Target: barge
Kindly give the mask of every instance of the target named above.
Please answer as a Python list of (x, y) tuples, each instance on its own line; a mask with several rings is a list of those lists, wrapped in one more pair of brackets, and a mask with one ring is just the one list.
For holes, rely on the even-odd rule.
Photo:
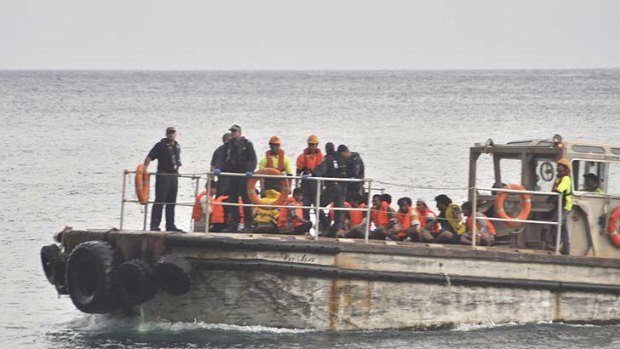
[[(536, 140), (496, 145), (491, 141), (470, 148), (469, 199), (478, 211), (486, 212), (497, 227), (497, 245), (491, 246), (462, 245), (451, 245), (402, 241), (384, 241), (271, 234), (154, 232), (141, 230), (79, 230), (67, 228), (55, 236), (58, 243), (42, 247), (41, 256), (45, 274), (60, 294), (68, 294), (78, 309), (88, 313), (133, 314), (149, 321), (181, 321), (327, 330), (362, 330), (448, 327), (463, 324), (553, 321), (595, 323), (620, 321), (620, 265), (617, 221), (620, 216), (620, 183), (614, 169), (620, 170), (620, 147), (564, 141), (557, 136), (550, 140)], [(568, 219), (571, 247), (569, 255), (561, 255), (553, 237), (562, 222), (553, 216), (555, 196), (550, 189), (555, 163), (559, 158), (568, 158), (572, 164), (573, 193), (575, 206)], [(601, 194), (580, 190), (581, 176), (593, 172), (600, 178)], [(518, 170), (520, 191), (505, 188), (506, 162)], [(506, 192), (502, 201), (508, 217), (494, 218), (497, 196)], [(527, 196), (532, 208), (522, 219), (514, 219), (523, 208)], [(477, 180), (493, 180), (491, 189), (476, 187)], [(480, 177), (476, 172), (484, 170), (484, 159), (492, 165)]]

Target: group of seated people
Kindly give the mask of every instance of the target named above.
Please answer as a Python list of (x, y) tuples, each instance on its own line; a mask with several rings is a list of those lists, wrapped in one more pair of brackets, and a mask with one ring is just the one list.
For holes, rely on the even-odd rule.
[[(472, 244), (473, 221), (472, 202), (465, 202), (460, 206), (456, 204), (446, 195), (442, 194), (435, 197), (438, 214), (430, 208), (425, 198), (417, 198), (414, 206), (410, 197), (402, 197), (397, 200), (398, 209), (391, 208), (392, 199), (389, 194), (377, 194), (372, 197), (371, 215), (367, 217), (368, 208), (362, 195), (355, 193), (347, 198), (343, 207), (349, 208), (342, 215), (335, 215), (332, 208), (326, 216), (321, 210), (318, 228), (321, 236), (345, 238), (364, 238), (367, 224), (370, 228), (369, 239), (457, 244)], [(271, 206), (259, 206), (253, 211), (255, 225), (251, 230), (256, 233), (274, 233), (292, 235), (302, 235), (308, 233), (313, 226), (312, 222), (304, 217), (302, 206), (304, 194), (302, 187), (297, 187), (284, 203), (285, 208), (275, 208)], [(227, 197), (223, 195), (218, 196), (214, 187), (211, 190), (209, 210), (210, 232), (221, 232), (227, 225), (227, 220), (222, 202), (226, 201)], [(482, 212), (476, 212), (476, 244), (489, 246), (494, 243), (496, 231), (493, 225)], [(206, 190), (196, 198), (193, 214), (194, 231), (205, 232)], [(273, 203), (281, 196), (277, 187), (263, 192), (263, 202)], [(340, 223), (333, 221), (337, 216), (341, 219)], [(239, 206), (240, 214), (243, 215), (243, 208)]]

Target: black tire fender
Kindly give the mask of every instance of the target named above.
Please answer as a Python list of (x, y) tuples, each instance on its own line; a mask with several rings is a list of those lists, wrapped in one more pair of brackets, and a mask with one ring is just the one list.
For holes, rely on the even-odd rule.
[(134, 305), (139, 305), (152, 299), (155, 295), (157, 291), (157, 280), (153, 268), (141, 259), (134, 259), (123, 263), (119, 266), (117, 271), (119, 295), (125, 304)]
[(191, 264), (185, 259), (176, 255), (165, 255), (159, 259), (155, 266), (155, 271), (161, 288), (165, 291), (173, 295), (181, 295), (187, 293), (190, 289), (192, 283), (191, 270)]
[(107, 313), (112, 311), (118, 307), (118, 302), (116, 301), (117, 289), (115, 286), (116, 279), (115, 274), (115, 268), (118, 263), (120, 258), (109, 243), (102, 241), (87, 241), (76, 246), (69, 257), (66, 269), (66, 283), (69, 294), (75, 306), (80, 310), (86, 313)]
[(52, 244), (41, 247), (40, 256), (43, 270), (46, 278), (52, 284), (54, 284), (54, 265), (57, 259), (60, 254), (60, 248), (55, 244)]

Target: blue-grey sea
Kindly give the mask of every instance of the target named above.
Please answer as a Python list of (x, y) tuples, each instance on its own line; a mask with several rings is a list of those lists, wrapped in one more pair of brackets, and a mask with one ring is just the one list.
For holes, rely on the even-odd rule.
[[(76, 228), (110, 228), (119, 226), (123, 172), (141, 163), (152, 145), (164, 136), (165, 127), (174, 126), (182, 148), (183, 174), (206, 172), (212, 152), (221, 142), (221, 135), (233, 124), (239, 124), (260, 155), (266, 150), (269, 137), (278, 134), (287, 153), (294, 157), (301, 152), (309, 134), (317, 134), (322, 146), (328, 141), (346, 145), (363, 156), (367, 176), (380, 181), (376, 184), (394, 196), (431, 197), (444, 192), (461, 202), (466, 195), (469, 146), (492, 138), (496, 143), (561, 135), (566, 139), (620, 144), (620, 70), (402, 71), (238, 71), (205, 72), (183, 71), (157, 72), (127, 71), (0, 71), (0, 238), (0, 348), (317, 348), (572, 348), (620, 349), (620, 326), (591, 324), (576, 325), (543, 323), (482, 324), (435, 331), (368, 331), (344, 333), (197, 323), (143, 323), (138, 319), (117, 319), (79, 313), (67, 296), (59, 297), (42, 273), (39, 257), (40, 246), (51, 243), (53, 234), (68, 226)], [(143, 211), (140, 205), (127, 205), (124, 216), (126, 228), (141, 229)], [(193, 202), (194, 183), (181, 180), (179, 202)], [(176, 214), (177, 226), (189, 230), (191, 210), (179, 206)]]

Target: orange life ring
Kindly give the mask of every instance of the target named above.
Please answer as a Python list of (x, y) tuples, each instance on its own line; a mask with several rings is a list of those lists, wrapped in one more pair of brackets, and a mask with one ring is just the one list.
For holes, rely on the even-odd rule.
[(608, 234), (611, 241), (616, 247), (620, 247), (620, 235), (618, 234), (617, 225), (618, 221), (620, 218), (620, 207), (617, 207), (612, 211), (608, 221)]
[(135, 180), (135, 186), (136, 194), (140, 203), (143, 205), (147, 205), (149, 198), (149, 181), (150, 177), (144, 165), (141, 164), (137, 166)]
[[(283, 205), (287, 199), (289, 194), (289, 187), (288, 180), (284, 178), (280, 179), (281, 190), (278, 199), (271, 203), (266, 202), (261, 199), (257, 194), (255, 188), (256, 184), (260, 178), (257, 177), (253, 177), (248, 180), (247, 187), (247, 193), (249, 198), (254, 204), (261, 205)], [(281, 175), (282, 173), (278, 169), (272, 168), (265, 168), (255, 172), (255, 174), (270, 175)]]
[[(495, 202), (495, 206), (496, 216), (503, 219), (513, 219), (526, 220), (531, 212), (532, 205), (530, 195), (525, 193), (519, 194), (523, 202), (522, 205), (521, 210), (517, 216), (515, 217), (510, 216), (505, 212), (504, 207), (505, 201), (509, 193), (505, 192), (502, 192), (497, 195)], [(508, 184), (504, 189), (521, 190), (526, 190), (523, 186), (516, 184)], [(517, 227), (521, 225), (521, 223), (512, 221), (504, 221), (505, 224), (511, 227)]]

